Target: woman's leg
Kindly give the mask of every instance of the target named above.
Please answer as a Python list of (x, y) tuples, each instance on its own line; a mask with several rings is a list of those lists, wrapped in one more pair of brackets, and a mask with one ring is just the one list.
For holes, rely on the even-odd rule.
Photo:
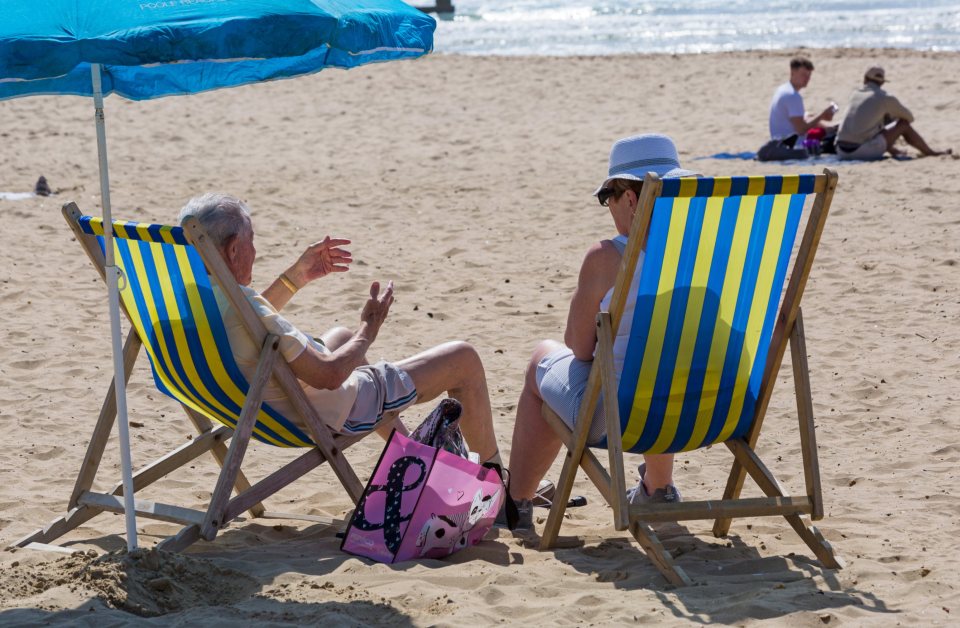
[(646, 466), (643, 482), (647, 493), (652, 495), (656, 489), (663, 489), (667, 486), (673, 484), (672, 475), (674, 456), (673, 454), (645, 454), (644, 459)]
[(556, 341), (547, 340), (540, 343), (534, 351), (526, 369), (523, 388), (518, 402), (510, 455), (510, 493), (515, 500), (532, 499), (540, 481), (547, 472), (559, 453), (562, 442), (541, 414), (543, 403), (536, 380), (537, 365), (548, 354), (564, 346)]

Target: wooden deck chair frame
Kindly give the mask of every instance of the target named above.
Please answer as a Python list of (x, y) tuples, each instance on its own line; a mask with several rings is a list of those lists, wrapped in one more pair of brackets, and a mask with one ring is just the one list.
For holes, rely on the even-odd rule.
[[(132, 479), (135, 493), (209, 451), (222, 468), (205, 511), (138, 499), (134, 502), (137, 516), (183, 524), (181, 532), (158, 543), (158, 550), (180, 551), (199, 539), (213, 540), (219, 531), (245, 511), (256, 517), (295, 519), (335, 525), (342, 522), (321, 517), (267, 511), (262, 501), (327, 461), (355, 504), (362, 496), (363, 486), (341, 451), (370, 433), (346, 436), (335, 433), (322, 422), (305, 395), (289, 365), (279, 356), (277, 336), (268, 333), (264, 325), (242, 293), (219, 252), (196, 219), (191, 217), (184, 225), (184, 236), (199, 254), (210, 274), (239, 314), (248, 333), (262, 349), (257, 367), (235, 429), (213, 423), (207, 416), (184, 405), (187, 416), (198, 432), (190, 441), (135, 472)], [(315, 446), (252, 486), (240, 470), (261, 405), (264, 389), (271, 376), (275, 378), (305, 423)], [(111, 381), (64, 515), (14, 543), (18, 548), (33, 544), (46, 545), (103, 512), (124, 513), (123, 486), (119, 480), (110, 492), (91, 491), (117, 413), (113, 381)], [(81, 231), (79, 223), (82, 214), (74, 202), (63, 206), (63, 215), (101, 276), (105, 277), (105, 259), (96, 238)], [(123, 352), (125, 377), (128, 381), (143, 341), (132, 327), (125, 341)]]
[[(724, 441), (734, 457), (723, 499), (664, 504), (629, 505), (627, 501), (616, 380), (612, 360), (613, 342), (641, 248), (646, 239), (655, 202), (661, 192), (662, 182), (656, 175), (648, 174), (642, 187), (638, 207), (616, 281), (609, 311), (597, 314), (598, 346), (574, 432), (544, 403), (543, 416), (560, 437), (567, 451), (550, 513), (541, 538), (540, 550), (550, 549), (556, 542), (577, 471), (580, 466), (614, 510), (615, 529), (629, 531), (669, 583), (683, 587), (692, 581), (674, 561), (649, 524), (653, 522), (714, 519), (713, 535), (726, 536), (733, 517), (782, 515), (826, 568), (841, 569), (844, 563), (817, 529), (801, 518), (803, 514), (816, 521), (824, 517), (809, 377), (800, 302), (837, 183), (837, 174), (827, 168), (822, 175), (816, 175), (812, 207), (776, 319), (752, 425), (744, 437)], [(790, 342), (806, 493), (802, 496), (788, 496), (754, 450), (787, 343)], [(591, 417), (602, 390), (607, 433), (618, 437), (608, 438), (609, 472), (586, 445)], [(768, 497), (739, 498), (748, 473)]]

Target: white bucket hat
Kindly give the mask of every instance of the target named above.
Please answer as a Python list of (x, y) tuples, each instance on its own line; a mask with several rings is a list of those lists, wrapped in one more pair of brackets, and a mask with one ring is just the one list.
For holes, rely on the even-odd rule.
[(663, 178), (673, 178), (695, 176), (700, 176), (700, 173), (681, 168), (677, 150), (671, 138), (661, 134), (643, 134), (621, 139), (614, 143), (611, 149), (609, 160), (608, 176), (593, 194), (597, 195), (612, 179), (642, 180), (649, 171)]

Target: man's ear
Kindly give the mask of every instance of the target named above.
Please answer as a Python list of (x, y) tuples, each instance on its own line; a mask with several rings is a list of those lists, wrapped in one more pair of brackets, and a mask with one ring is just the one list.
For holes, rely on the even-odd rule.
[(238, 243), (239, 239), (237, 235), (234, 235), (227, 238), (224, 242), (221, 248), (221, 252), (229, 268), (233, 271), (233, 269), (239, 248)]

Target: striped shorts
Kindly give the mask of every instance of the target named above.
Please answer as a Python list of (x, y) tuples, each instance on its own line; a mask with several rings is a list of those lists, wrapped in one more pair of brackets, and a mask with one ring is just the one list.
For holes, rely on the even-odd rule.
[[(569, 348), (563, 348), (548, 354), (538, 363), (536, 373), (536, 382), (542, 398), (549, 407), (573, 430), (586, 388), (592, 363), (576, 359)], [(596, 445), (605, 438), (605, 416), (601, 396), (594, 413), (587, 441), (588, 445)]]
[(390, 363), (381, 361), (375, 364), (358, 367), (354, 372), (359, 381), (358, 394), (341, 431), (350, 434), (370, 431), (381, 421), (385, 412), (403, 410), (416, 402), (417, 391), (410, 376), (400, 368)]

